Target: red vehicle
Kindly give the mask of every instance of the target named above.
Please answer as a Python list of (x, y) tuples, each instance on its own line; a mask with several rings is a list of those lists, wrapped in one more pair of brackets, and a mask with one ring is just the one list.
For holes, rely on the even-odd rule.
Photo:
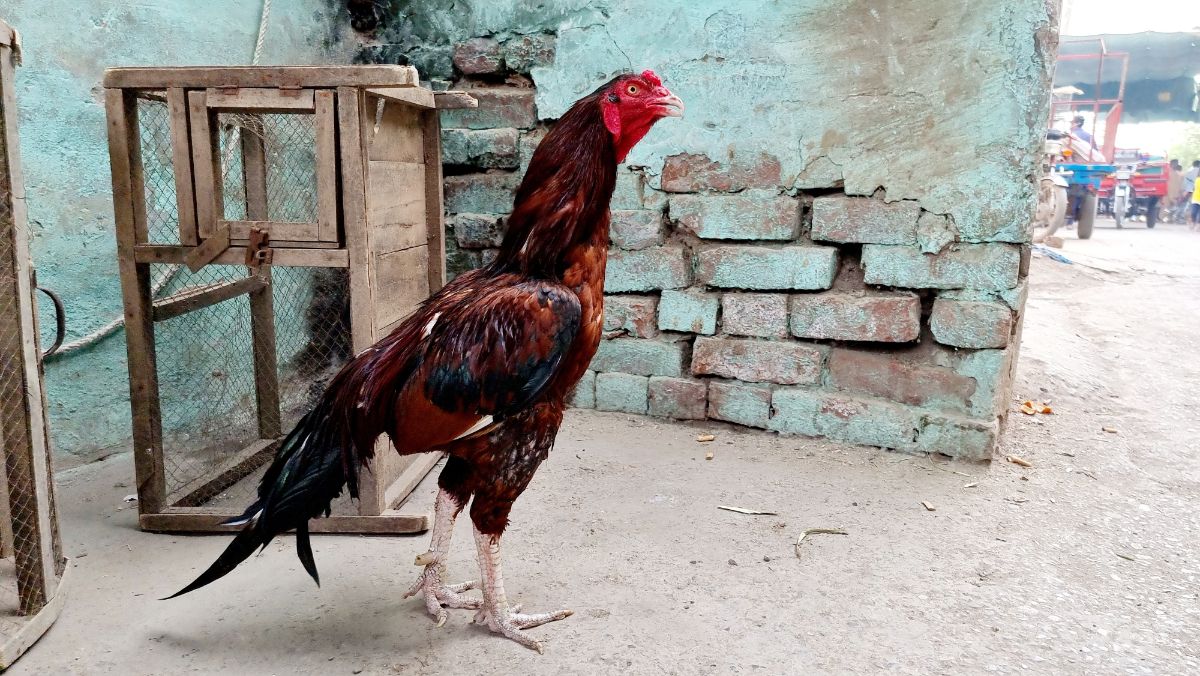
[[(1167, 193), (1169, 171), (1167, 159), (1130, 150), (1116, 149), (1114, 163), (1119, 167), (1118, 171), (1105, 177), (1102, 181), (1098, 193), (1101, 212), (1112, 215), (1119, 229), (1126, 220), (1144, 216), (1147, 228), (1154, 228), (1157, 222), (1160, 208)], [(1128, 181), (1129, 191), (1118, 190), (1119, 182)]]

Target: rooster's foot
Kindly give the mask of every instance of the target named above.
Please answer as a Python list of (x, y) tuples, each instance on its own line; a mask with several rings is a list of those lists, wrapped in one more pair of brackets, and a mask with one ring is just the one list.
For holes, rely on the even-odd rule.
[(547, 623), (564, 619), (572, 615), (573, 611), (568, 609), (554, 612), (526, 614), (518, 612), (521, 606), (519, 604), (503, 611), (498, 608), (480, 608), (476, 614), (474, 622), (488, 626), (491, 630), (517, 642), (526, 647), (541, 653), (543, 649), (541, 643), (522, 633), (522, 630), (533, 628)]
[(435, 619), (439, 628), (449, 619), (447, 609), (462, 609), (474, 610), (482, 608), (482, 601), (465, 595), (464, 592), (478, 588), (479, 584), (476, 580), (457, 584), (444, 584), (441, 579), (442, 570), (440, 564), (435, 563), (427, 566), (418, 579), (403, 597), (408, 598), (418, 594), (422, 595), (427, 609)]

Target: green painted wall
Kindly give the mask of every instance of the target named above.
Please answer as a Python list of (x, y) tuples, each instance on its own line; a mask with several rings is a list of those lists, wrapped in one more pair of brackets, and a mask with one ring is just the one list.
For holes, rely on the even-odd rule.
[[(123, 65), (250, 64), (262, 9), (260, 0), (162, 0), (147, 3), (103, 2), (96, 0), (5, 0), (0, 15), (20, 31), (24, 45), (24, 65), (17, 71), (16, 84), (33, 253), (41, 284), (62, 294), (68, 309), (68, 341), (87, 334), (121, 314), (121, 302), (117, 274), (101, 78), (105, 67)], [(122, 451), (129, 436), (129, 414), (123, 333), (118, 333), (93, 349), (47, 364), (47, 386), (56, 448), (59, 452), (90, 456), (112, 449)], [(336, 49), (337, 27), (344, 23), (326, 0), (293, 0), (274, 3), (261, 61), (265, 64), (345, 62), (349, 57)], [(53, 326), (48, 314), (43, 312), (43, 327)]]

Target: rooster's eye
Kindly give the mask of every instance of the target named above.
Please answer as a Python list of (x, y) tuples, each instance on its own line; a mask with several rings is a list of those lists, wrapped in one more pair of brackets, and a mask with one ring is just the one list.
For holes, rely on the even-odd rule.
[(635, 85), (631, 85), (627, 87), (627, 92), (632, 95), (637, 94), (639, 88)]

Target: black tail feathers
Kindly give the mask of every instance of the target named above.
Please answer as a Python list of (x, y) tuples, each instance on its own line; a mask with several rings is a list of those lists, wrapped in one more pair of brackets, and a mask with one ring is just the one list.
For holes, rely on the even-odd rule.
[(173, 598), (200, 588), (226, 575), (258, 549), (265, 548), (275, 536), (294, 529), (296, 533), (297, 554), (305, 569), (319, 586), (320, 582), (309, 538), (308, 519), (329, 515), (332, 502), (348, 483), (351, 497), (357, 497), (357, 478), (361, 460), (353, 445), (346, 421), (335, 411), (334, 398), (327, 393), (315, 409), (305, 416), (281, 443), (274, 460), (260, 482), (257, 500), (240, 516), (225, 522), (226, 526), (246, 524), (215, 562), (189, 585), (167, 598)]

